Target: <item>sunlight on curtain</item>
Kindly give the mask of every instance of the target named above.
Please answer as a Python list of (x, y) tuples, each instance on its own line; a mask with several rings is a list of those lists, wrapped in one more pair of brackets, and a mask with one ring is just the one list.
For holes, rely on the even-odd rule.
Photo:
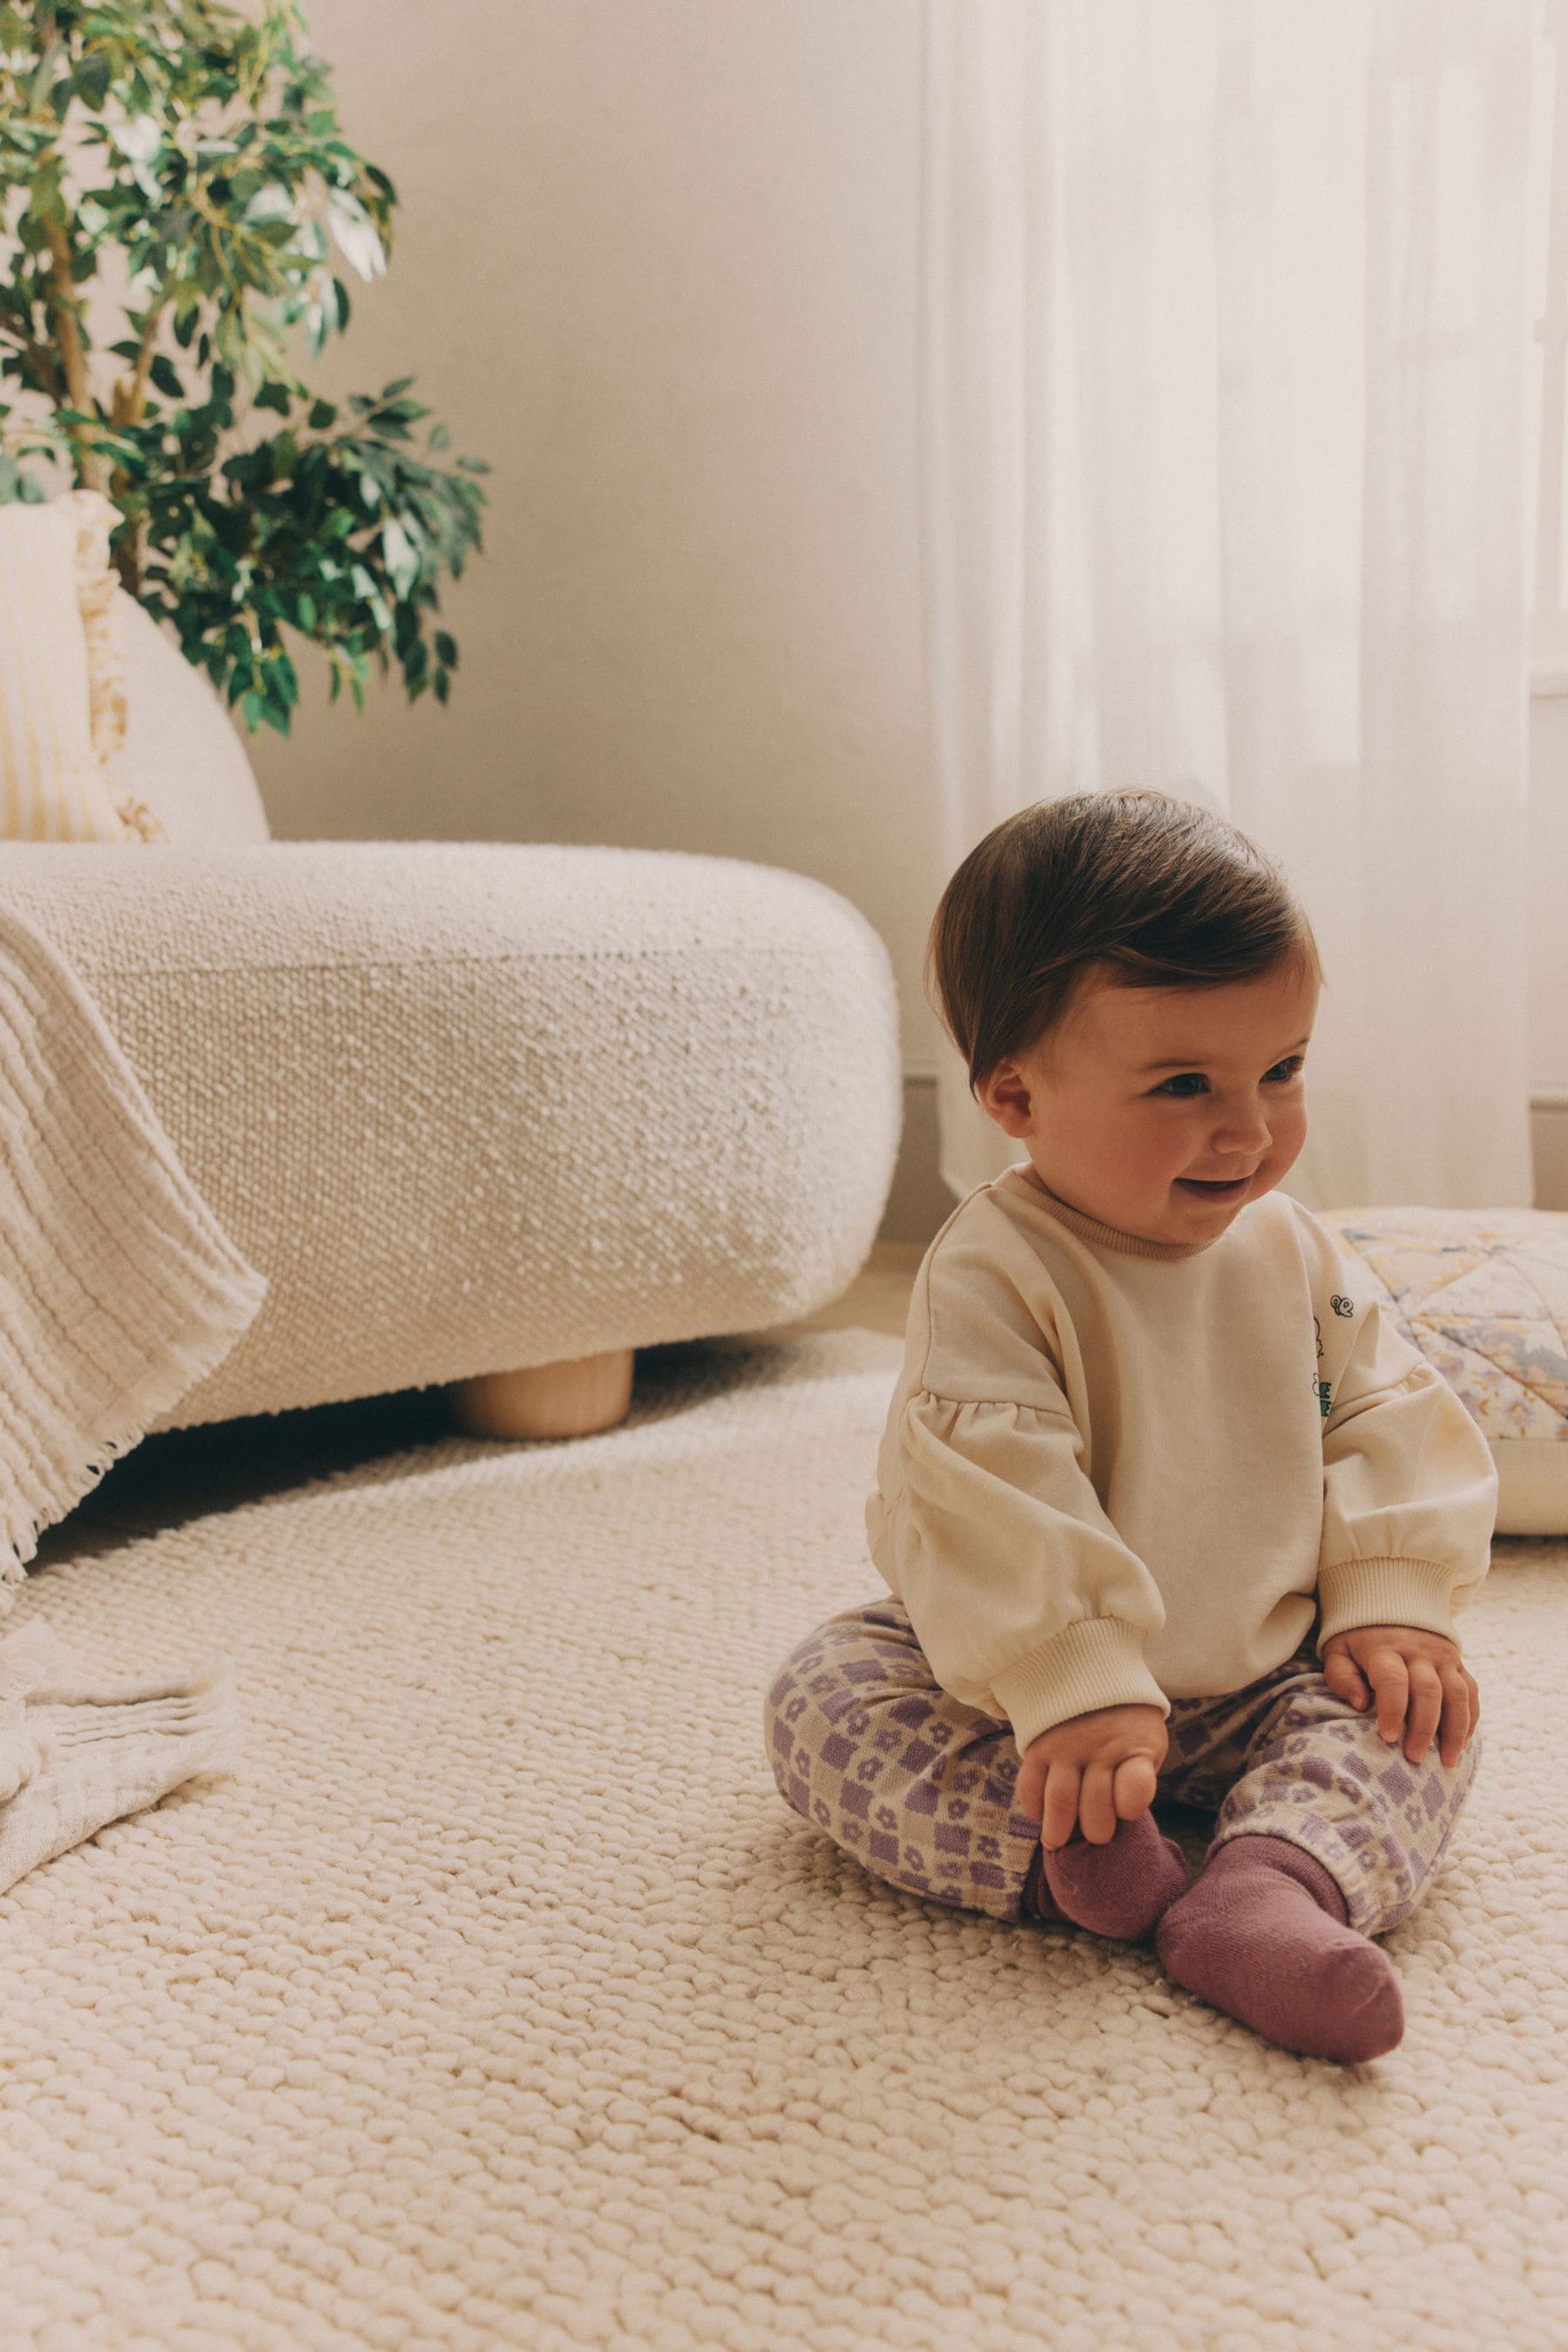
[[(1531, 0), (1323, 0), (1309, 10), (1226, 0), (926, 0), (922, 441), (929, 677), (942, 871), (1011, 810), (1072, 791), (1151, 784), (1211, 804), (1284, 863), (1314, 922), (1329, 975), (1308, 1067), (1312, 1134), (1285, 1188), (1311, 1206), (1528, 1204), (1531, 1196), (1526, 1046), (1526, 740), (1536, 383), (1552, 54)], [(1021, 1155), (972, 1104), (959, 1058), (944, 1044), (939, 1083), (943, 1179), (960, 1194)]]

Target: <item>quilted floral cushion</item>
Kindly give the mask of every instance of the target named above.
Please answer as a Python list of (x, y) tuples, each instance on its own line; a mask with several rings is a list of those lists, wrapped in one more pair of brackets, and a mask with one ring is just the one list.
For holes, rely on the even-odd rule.
[(1568, 1534), (1568, 1214), (1519, 1208), (1487, 1211), (1415, 1208), (1314, 1212), (1345, 1251), (1357, 1255), (1402, 1331), (1448, 1380), (1489, 1441), (1500, 1472), (1499, 1534)]

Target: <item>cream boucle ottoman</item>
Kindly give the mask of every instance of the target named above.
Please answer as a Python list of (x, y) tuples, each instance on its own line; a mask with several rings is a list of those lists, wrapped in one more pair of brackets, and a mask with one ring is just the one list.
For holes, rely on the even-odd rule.
[[(640, 1346), (742, 1330), (806, 1313), (843, 1290), (869, 1252), (890, 1184), (901, 1113), (896, 995), (888, 955), (869, 924), (840, 897), (804, 877), (732, 860), (662, 852), (513, 845), (270, 843), (199, 849), (8, 844), (0, 858), (0, 896), (57, 944), (96, 999), (195, 1183), (235, 1243), (271, 1286), (258, 1320), (160, 1428), (585, 1360), (610, 1370)], [(484, 1385), (468, 1390), (472, 1426), (484, 1425)], [(615, 1417), (602, 1400), (580, 1425)]]

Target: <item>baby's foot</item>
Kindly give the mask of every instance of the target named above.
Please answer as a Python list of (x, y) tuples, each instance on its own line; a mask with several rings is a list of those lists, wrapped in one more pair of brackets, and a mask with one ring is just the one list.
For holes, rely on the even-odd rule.
[(1189, 1892), (1165, 1913), (1156, 1935), (1157, 1956), (1172, 1979), (1273, 2042), (1297, 2053), (1353, 2063), (1385, 2054), (1403, 2036), (1403, 2008), (1397, 1976), (1384, 1951), (1348, 1925), (1344, 1895), (1330, 1872), (1311, 1855), (1287, 1840), (1247, 1832), (1217, 1847)]
[(1042, 1849), (1044, 1884), (1060, 1916), (1093, 1933), (1132, 1942), (1145, 1941), (1167, 1908), (1189, 1890), (1189, 1872), (1178, 1844), (1160, 1832), (1152, 1813), (1146, 1812), (1131, 1821), (1119, 1821), (1113, 1838), (1102, 1845), (1077, 1837), (1064, 1848)]

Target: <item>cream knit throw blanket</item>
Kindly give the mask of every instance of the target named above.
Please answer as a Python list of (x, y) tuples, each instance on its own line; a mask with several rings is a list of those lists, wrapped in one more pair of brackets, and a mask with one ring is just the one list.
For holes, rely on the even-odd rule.
[[(267, 1285), (237, 1254), (192, 1186), (131, 1067), (77, 976), (34, 929), (0, 908), (0, 1619), (10, 1610), (42, 1528), (64, 1516), (183, 1394), (218, 1363), (256, 1315)], [(239, 1727), (227, 1661), (218, 1658), (191, 1671), (110, 1678), (88, 1675), (40, 1619), (0, 1645), (0, 1889), (115, 1818), (143, 1807), (195, 1773), (228, 1769), (237, 1757)]]

